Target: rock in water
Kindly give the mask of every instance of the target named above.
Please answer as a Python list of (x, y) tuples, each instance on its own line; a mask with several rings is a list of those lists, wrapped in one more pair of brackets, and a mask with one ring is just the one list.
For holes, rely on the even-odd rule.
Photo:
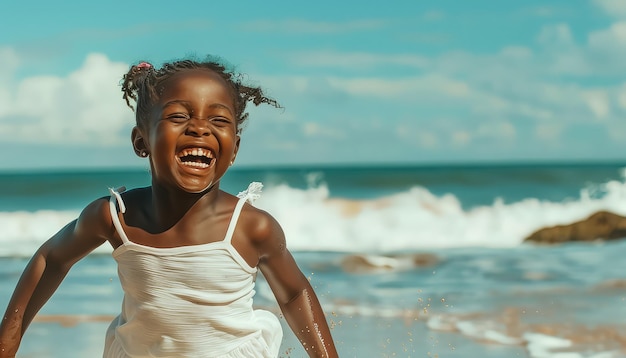
[(550, 244), (579, 241), (612, 240), (626, 238), (626, 217), (621, 216), (607, 211), (599, 211), (586, 219), (576, 222), (570, 224), (544, 228), (540, 229), (524, 239), (524, 242), (530, 242)]
[(420, 267), (426, 267), (433, 266), (439, 263), (439, 259), (436, 255), (428, 253), (415, 253), (411, 254), (382, 255), (366, 254), (351, 254), (344, 257), (341, 261), (341, 265), (344, 271), (350, 273), (373, 273), (409, 270)]

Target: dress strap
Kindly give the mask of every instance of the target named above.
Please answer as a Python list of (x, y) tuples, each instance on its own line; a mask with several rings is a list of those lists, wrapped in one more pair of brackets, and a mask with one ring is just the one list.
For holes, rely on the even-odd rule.
[(231, 218), (224, 240), (225, 242), (230, 243), (239, 217), (242, 209), (246, 201), (250, 201), (251, 203), (260, 197), (261, 192), (263, 184), (259, 182), (252, 182), (245, 191), (239, 193), (237, 196), (239, 199), (236, 205)]
[(109, 188), (109, 191), (111, 194), (109, 201), (109, 205), (111, 217), (115, 228), (123, 243), (125, 244), (129, 242), (129, 240), (127, 236), (123, 230), (121, 223), (118, 216), (117, 205), (119, 205), (120, 211), (121, 213), (125, 213), (126, 209), (118, 189)]

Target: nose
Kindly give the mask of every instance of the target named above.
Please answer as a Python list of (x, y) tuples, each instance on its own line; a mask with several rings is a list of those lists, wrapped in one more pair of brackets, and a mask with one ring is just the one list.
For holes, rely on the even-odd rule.
[(185, 134), (196, 137), (209, 136), (211, 133), (210, 129), (208, 125), (208, 121), (200, 118), (192, 118), (188, 121), (188, 125), (186, 129)]

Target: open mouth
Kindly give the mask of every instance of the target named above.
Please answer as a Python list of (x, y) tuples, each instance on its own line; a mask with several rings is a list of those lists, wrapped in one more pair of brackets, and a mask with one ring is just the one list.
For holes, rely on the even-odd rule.
[(188, 148), (180, 151), (176, 156), (180, 163), (184, 166), (195, 168), (209, 168), (214, 160), (214, 154), (210, 151), (206, 149), (200, 148)]

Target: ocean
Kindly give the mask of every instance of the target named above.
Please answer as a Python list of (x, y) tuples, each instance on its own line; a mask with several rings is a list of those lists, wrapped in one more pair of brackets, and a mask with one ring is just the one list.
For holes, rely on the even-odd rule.
[[(547, 246), (524, 243), (524, 238), (543, 227), (574, 222), (602, 209), (626, 216), (626, 164), (551, 163), (547, 164), (457, 165), (362, 167), (232, 168), (222, 180), (221, 188), (234, 194), (245, 189), (250, 181), (264, 182), (263, 196), (254, 204), (272, 214), (281, 223), (298, 264), (314, 286), (324, 308), (341, 357), (441, 357), (613, 358), (626, 356), (626, 240), (604, 241)], [(99, 197), (108, 195), (107, 187), (134, 187), (150, 185), (147, 169), (111, 169), (98, 171), (0, 172), (0, 309), (4, 309), (27, 261), (40, 244), (77, 215), (83, 206)], [(76, 265), (27, 331), (18, 357), (100, 357), (106, 328), (120, 309), (122, 296), (110, 247), (104, 245)], [(259, 274), (255, 304), (280, 314), (267, 284)], [(281, 357), (305, 357), (305, 353), (281, 317), (285, 333)]]

